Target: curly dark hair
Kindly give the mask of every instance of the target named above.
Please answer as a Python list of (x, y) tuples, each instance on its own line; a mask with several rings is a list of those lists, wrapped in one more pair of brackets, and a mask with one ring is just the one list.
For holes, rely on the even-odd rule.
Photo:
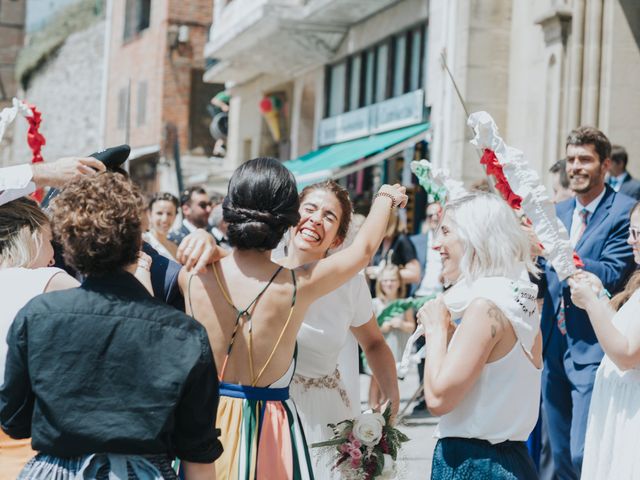
[(595, 127), (587, 126), (582, 126), (571, 131), (567, 138), (565, 147), (571, 145), (579, 146), (592, 144), (597, 154), (598, 154), (600, 163), (601, 163), (606, 159), (611, 157), (611, 143), (604, 133)]
[(120, 270), (136, 262), (141, 243), (141, 220), (144, 209), (144, 199), (139, 189), (128, 179), (121, 175), (109, 171), (90, 177), (84, 177), (71, 183), (53, 200), (52, 207), (54, 236), (63, 248), (65, 262), (84, 275), (101, 275)]
[(228, 225), (227, 234), (230, 244), (239, 249), (248, 250), (252, 249), (264, 251), (274, 249), (288, 228), (297, 224), (300, 218), (299, 211), (299, 199), (293, 174), (276, 159), (264, 157), (248, 161), (235, 170), (229, 182), (228, 193), (223, 202), (223, 218)]

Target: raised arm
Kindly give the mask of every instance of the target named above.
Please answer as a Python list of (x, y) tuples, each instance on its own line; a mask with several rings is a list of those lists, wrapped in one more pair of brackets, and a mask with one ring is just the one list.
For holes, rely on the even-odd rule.
[(425, 400), (430, 411), (436, 415), (443, 415), (456, 408), (478, 379), (492, 351), (510, 327), (508, 320), (494, 304), (484, 299), (476, 299), (468, 307), (460, 324), (457, 328), (456, 336), (448, 348), (449, 335), (451, 330), (450, 315), (440, 295), (434, 300), (428, 302), (418, 311), (418, 319), (424, 324), (426, 341), (426, 357), (424, 375), (424, 384)]
[(383, 185), (374, 199), (370, 212), (351, 245), (344, 249), (320, 261), (313, 266), (299, 273), (299, 297), (310, 303), (337, 288), (367, 266), (367, 265), (382, 241), (386, 229), (389, 216), (392, 208), (405, 206), (407, 199), (405, 188), (399, 185)]

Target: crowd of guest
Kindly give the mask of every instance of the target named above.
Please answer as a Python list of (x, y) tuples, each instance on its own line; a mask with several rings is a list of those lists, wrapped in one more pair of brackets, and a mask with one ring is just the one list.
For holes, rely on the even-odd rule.
[[(420, 232), (410, 238), (401, 211), (408, 200), (403, 186), (384, 184), (372, 199), (369, 215), (356, 227), (348, 192), (333, 180), (311, 185), (298, 193), (294, 176), (278, 161), (267, 158), (252, 159), (235, 170), (225, 196), (210, 196), (204, 187), (191, 187), (178, 197), (159, 192), (147, 199), (122, 169), (108, 169), (94, 158), (67, 158), (42, 168), (10, 170), (0, 183), (0, 296), (4, 308), (0, 314), (0, 463), (0, 478), (76, 478), (295, 479), (340, 477), (310, 445), (331, 438), (330, 425), (360, 413), (356, 348), (361, 347), (372, 379), (369, 400), (374, 408), (389, 404), (394, 418), (400, 404), (396, 368), (409, 336), (420, 323), (425, 330), (420, 366), (424, 404), (440, 420), (431, 478), (635, 478), (640, 466), (633, 447), (640, 401), (640, 323), (636, 322), (640, 298), (640, 211), (638, 182), (627, 172), (627, 153), (594, 127), (581, 127), (568, 134), (565, 157), (551, 167), (557, 214), (583, 267), (567, 281), (562, 281), (516, 213), (498, 196), (482, 187), (446, 204), (430, 203)], [(385, 307), (408, 296), (429, 298), (421, 309), (383, 317)], [(22, 195), (44, 184), (60, 189), (46, 210)], [(539, 457), (530, 433), (539, 431), (551, 455)]]

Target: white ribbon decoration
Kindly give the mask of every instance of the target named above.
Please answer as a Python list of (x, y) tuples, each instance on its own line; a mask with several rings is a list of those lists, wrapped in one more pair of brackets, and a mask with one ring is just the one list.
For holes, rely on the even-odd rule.
[(13, 122), (19, 113), (25, 117), (29, 117), (33, 115), (31, 109), (25, 104), (21, 101), (14, 97), (12, 101), (12, 106), (4, 108), (0, 113), (0, 143), (3, 138), (7, 128), (9, 124)]
[(475, 136), (471, 143), (481, 149), (491, 149), (502, 166), (506, 178), (513, 192), (522, 198), (522, 209), (527, 217), (531, 220), (533, 229), (545, 250), (545, 257), (553, 266), (561, 281), (569, 277), (577, 271), (573, 261), (573, 249), (570, 243), (568, 232), (556, 215), (555, 208), (545, 187), (541, 182), (537, 173), (527, 162), (522, 151), (506, 145), (498, 134), (497, 126), (491, 116), (487, 112), (482, 111), (471, 114), (467, 123), (475, 130)]

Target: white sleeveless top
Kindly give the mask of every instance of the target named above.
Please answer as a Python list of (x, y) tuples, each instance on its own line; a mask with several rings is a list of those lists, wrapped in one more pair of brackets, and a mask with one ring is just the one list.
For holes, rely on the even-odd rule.
[(495, 444), (508, 440), (517, 441), (526, 441), (537, 422), (540, 396), (541, 371), (535, 367), (526, 355), (520, 343), (516, 342), (514, 348), (504, 357), (494, 362), (485, 365), (480, 376), (473, 387), (459, 404), (449, 413), (442, 416), (435, 435), (437, 438), (456, 437), (483, 439)]
[(5, 361), (8, 348), (6, 338), (10, 327), (19, 310), (23, 308), (31, 299), (43, 292), (53, 276), (64, 271), (58, 268), (47, 267), (38, 269), (18, 268), (0, 268), (0, 303), (1, 307), (0, 312), (0, 379), (4, 380)]
[[(538, 420), (542, 370), (535, 367), (525, 352), (530, 350), (539, 329), (539, 318), (535, 300), (537, 288), (528, 281), (525, 270), (513, 274), (510, 278), (502, 277), (485, 278), (463, 288), (468, 288), (466, 306), (475, 298), (485, 298), (493, 302), (509, 320), (517, 336), (517, 340), (512, 350), (499, 360), (486, 364), (472, 388), (451, 412), (442, 416), (435, 434), (437, 438), (455, 437), (483, 439), (495, 444), (506, 441), (526, 441)], [(455, 333), (449, 345), (454, 345)]]

